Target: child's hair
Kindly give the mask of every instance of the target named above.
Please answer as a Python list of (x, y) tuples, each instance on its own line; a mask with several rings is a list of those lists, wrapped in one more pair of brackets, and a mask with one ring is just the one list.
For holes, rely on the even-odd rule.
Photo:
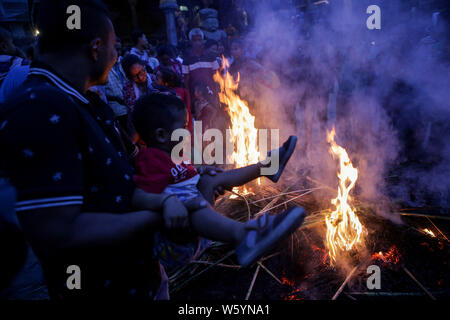
[(152, 135), (156, 129), (161, 128), (170, 131), (174, 122), (176, 121), (175, 112), (185, 110), (185, 105), (179, 98), (173, 95), (158, 93), (152, 93), (152, 94), (144, 96), (136, 102), (132, 116), (134, 126), (141, 139), (148, 145), (152, 145), (153, 140)]
[(121, 64), (123, 69), (128, 78), (130, 78), (130, 70), (133, 65), (138, 64), (145, 66), (145, 63), (137, 56), (132, 54), (128, 54), (122, 59)]
[(157, 71), (161, 73), (161, 77), (164, 84), (167, 84), (168, 87), (173, 88), (182, 87), (181, 81), (179, 76), (172, 70), (168, 68), (162, 67)]

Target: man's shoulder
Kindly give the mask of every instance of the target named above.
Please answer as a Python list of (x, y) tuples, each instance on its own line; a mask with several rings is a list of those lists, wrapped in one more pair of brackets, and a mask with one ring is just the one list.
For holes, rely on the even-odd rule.
[(45, 81), (34, 77), (28, 77), (28, 79), (20, 86), (6, 99), (4, 105), (12, 108), (19, 107), (29, 107), (34, 109), (38, 109), (34, 106), (39, 105), (39, 109), (52, 108), (56, 108), (67, 109), (71, 106), (76, 106), (77, 104), (74, 99), (69, 94)]
[(11, 123), (16, 123), (15, 127), (19, 128), (30, 119), (38, 120), (48, 116), (49, 114), (63, 116), (67, 119), (72, 119), (71, 123), (75, 124), (73, 121), (79, 117), (78, 104), (70, 95), (48, 83), (44, 81), (37, 81), (29, 77), (25, 82), (12, 93), (0, 107), (0, 119), (7, 120)]

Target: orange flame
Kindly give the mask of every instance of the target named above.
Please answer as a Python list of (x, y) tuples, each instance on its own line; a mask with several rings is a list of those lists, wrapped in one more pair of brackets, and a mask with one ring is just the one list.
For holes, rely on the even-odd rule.
[(327, 140), (330, 145), (330, 152), (334, 158), (338, 157), (340, 165), (340, 169), (337, 175), (339, 179), (338, 196), (330, 202), (335, 206), (335, 210), (326, 217), (327, 234), (326, 236), (330, 259), (332, 266), (336, 260), (339, 251), (349, 251), (362, 241), (362, 237), (363, 227), (348, 201), (351, 201), (350, 192), (354, 188), (358, 175), (358, 170), (354, 168), (350, 159), (345, 149), (335, 143), (335, 137), (336, 133), (333, 126), (332, 132), (328, 132)]
[[(228, 71), (230, 65), (227, 59), (223, 56), (223, 63), (222, 68), (215, 73), (214, 79), (220, 86), (220, 90), (219, 97), (221, 102), (227, 106), (227, 111), (231, 120), (230, 136), (228, 137), (235, 147), (233, 152), (229, 157), (228, 161), (234, 164), (238, 168), (257, 163), (260, 155), (257, 143), (258, 132), (254, 125), (255, 121), (255, 117), (250, 112), (247, 102), (241, 99), (236, 92), (239, 85), (239, 78), (235, 81), (233, 77)], [(245, 187), (235, 188), (232, 190), (243, 194), (249, 193)], [(223, 70), (223, 76), (221, 73)], [(258, 184), (260, 183), (258, 178)]]

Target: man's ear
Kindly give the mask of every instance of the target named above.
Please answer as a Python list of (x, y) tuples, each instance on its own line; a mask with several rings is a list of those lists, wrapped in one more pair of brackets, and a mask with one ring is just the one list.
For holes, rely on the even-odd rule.
[(98, 61), (100, 47), (103, 45), (103, 42), (101, 38), (94, 38), (90, 43), (90, 52), (91, 56), (94, 61)]
[(162, 128), (159, 128), (155, 130), (155, 138), (158, 143), (166, 143), (168, 138), (167, 132), (166, 130)]

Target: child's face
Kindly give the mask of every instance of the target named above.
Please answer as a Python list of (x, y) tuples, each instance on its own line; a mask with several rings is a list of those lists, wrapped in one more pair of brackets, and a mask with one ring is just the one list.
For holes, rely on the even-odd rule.
[(179, 142), (180, 141), (171, 141), (171, 137), (173, 132), (178, 129), (186, 129), (188, 125), (188, 119), (186, 110), (181, 110), (179, 111), (174, 111), (174, 118), (176, 119), (173, 124), (167, 140), (166, 145), (167, 145), (169, 150), (167, 151), (171, 151)]

